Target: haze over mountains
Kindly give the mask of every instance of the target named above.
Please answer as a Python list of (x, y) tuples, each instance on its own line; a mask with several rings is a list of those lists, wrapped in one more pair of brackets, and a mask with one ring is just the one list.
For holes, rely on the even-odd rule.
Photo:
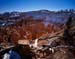
[[(16, 20), (17, 21), (21, 21), (22, 19), (26, 19), (30, 17), (31, 17), (36, 20), (39, 19), (44, 21), (45, 23), (45, 24), (49, 23), (53, 23), (57, 24), (55, 23), (65, 24), (67, 20), (70, 15), (73, 16), (75, 16), (75, 10), (66, 10), (62, 11), (64, 10), (59, 11), (55, 11), (43, 10), (37, 10), (39, 11), (35, 11), (23, 12), (6, 12), (2, 14), (0, 14), (0, 26), (5, 25), (3, 24), (9, 25), (14, 24)], [(6, 23), (7, 23), (8, 24), (6, 24)]]

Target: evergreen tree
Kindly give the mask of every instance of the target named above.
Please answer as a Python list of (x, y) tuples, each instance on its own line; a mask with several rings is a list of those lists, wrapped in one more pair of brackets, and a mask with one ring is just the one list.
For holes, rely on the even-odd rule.
[(74, 42), (73, 38), (70, 32), (70, 30), (72, 22), (72, 17), (69, 17), (69, 18), (66, 24), (66, 28), (64, 32), (64, 36), (63, 34), (64, 38), (63, 38), (65, 42), (65, 44), (72, 46), (74, 43)]

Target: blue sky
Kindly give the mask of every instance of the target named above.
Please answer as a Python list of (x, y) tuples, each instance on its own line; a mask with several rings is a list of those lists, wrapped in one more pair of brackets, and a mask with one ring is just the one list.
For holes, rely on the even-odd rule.
[(55, 10), (68, 9), (75, 9), (75, 0), (0, 0), (0, 14), (1, 12), (5, 12), (18, 11), (22, 12), (21, 11), (23, 12), (24, 11), (31, 11), (44, 9), (49, 10)]

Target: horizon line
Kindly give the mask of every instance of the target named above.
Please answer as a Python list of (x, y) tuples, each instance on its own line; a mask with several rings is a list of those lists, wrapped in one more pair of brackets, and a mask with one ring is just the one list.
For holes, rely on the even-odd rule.
[(38, 11), (44, 10), (53, 11), (57, 12), (63, 10), (63, 11), (68, 10), (72, 10), (73, 9), (74, 11), (75, 9), (73, 8), (69, 9), (65, 9), (55, 10), (43, 9), (31, 10), (26, 10), (22, 11), (16, 10), (8, 11), (0, 12), (0, 14), (6, 13), (7, 12), (11, 13), (12, 12), (27, 12)]

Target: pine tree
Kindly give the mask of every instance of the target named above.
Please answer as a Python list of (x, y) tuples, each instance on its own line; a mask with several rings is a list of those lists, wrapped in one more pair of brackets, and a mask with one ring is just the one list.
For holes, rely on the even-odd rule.
[(72, 17), (69, 17), (69, 18), (66, 24), (66, 28), (64, 32), (64, 36), (63, 34), (64, 38), (63, 38), (65, 42), (65, 44), (72, 46), (74, 43), (74, 42), (73, 38), (70, 32), (70, 30), (72, 22)]

